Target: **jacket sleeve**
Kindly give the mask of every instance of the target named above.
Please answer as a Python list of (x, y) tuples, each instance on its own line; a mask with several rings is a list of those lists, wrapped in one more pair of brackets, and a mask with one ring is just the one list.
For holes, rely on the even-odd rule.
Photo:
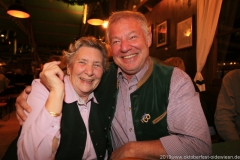
[[(237, 96), (234, 91), (235, 90), (234, 88), (235, 86), (238, 90), (239, 89), (234, 81), (232, 81), (232, 78), (228, 76), (225, 76), (223, 79), (221, 88), (218, 96), (217, 105), (215, 113), (215, 124), (218, 132), (221, 137), (226, 141), (236, 140), (240, 139), (234, 123), (235, 119), (233, 118), (237, 116), (236, 102), (240, 97), (237, 97)], [(236, 91), (239, 92), (239, 91), (240, 90)]]

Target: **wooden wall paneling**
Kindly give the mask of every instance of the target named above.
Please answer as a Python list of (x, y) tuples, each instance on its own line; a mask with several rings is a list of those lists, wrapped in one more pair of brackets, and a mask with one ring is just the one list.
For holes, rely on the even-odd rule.
[[(196, 15), (197, 8), (197, 1), (195, 0), (191, 0), (191, 4), (189, 7), (188, 2), (188, 0), (176, 1), (178, 0), (163, 0), (154, 6), (152, 12), (147, 12), (145, 15), (149, 22), (153, 24), (154, 28), (153, 29), (153, 47), (150, 48), (150, 56), (152, 56), (161, 59), (159, 60), (164, 60), (170, 57), (175, 56), (181, 57), (184, 61), (186, 66), (186, 72), (191, 76), (189, 77), (194, 78), (196, 71), (196, 46), (197, 45), (193, 44), (193, 47), (188, 48), (179, 50), (176, 50), (176, 24), (181, 21), (191, 16)], [(164, 46), (158, 47), (156, 47), (156, 31), (155, 29), (156, 25), (164, 21), (168, 19), (168, 44)], [(196, 43), (195, 39), (192, 43)], [(196, 23), (195, 19), (194, 18), (194, 23)], [(195, 29), (194, 27), (194, 31), (196, 31)], [(196, 38), (196, 36), (193, 37)]]

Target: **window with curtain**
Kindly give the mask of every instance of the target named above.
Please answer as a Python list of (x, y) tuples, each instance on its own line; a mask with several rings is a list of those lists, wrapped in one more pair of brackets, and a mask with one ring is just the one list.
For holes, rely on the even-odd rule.
[(218, 78), (222, 78), (225, 74), (231, 70), (240, 68), (240, 1), (238, 0), (223, 0), (218, 23), (216, 38), (218, 43), (217, 56), (217, 72)]

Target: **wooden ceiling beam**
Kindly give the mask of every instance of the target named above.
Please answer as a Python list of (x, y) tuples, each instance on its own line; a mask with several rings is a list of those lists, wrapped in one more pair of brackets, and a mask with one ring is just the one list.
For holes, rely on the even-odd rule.
[(78, 24), (71, 24), (61, 23), (53, 22), (39, 21), (32, 21), (32, 23), (37, 23), (49, 25), (49, 24), (54, 25), (59, 25), (64, 26), (75, 27), (79, 28), (80, 25)]
[(60, 42), (46, 41), (38, 41), (38, 46), (49, 45), (55, 45), (57, 47), (66, 47), (67, 46), (68, 47), (70, 43)]
[(71, 34), (57, 33), (58, 32), (53, 33), (55, 32), (44, 32), (38, 31), (34, 31), (35, 34), (41, 34), (54, 35), (65, 36), (69, 36), (73, 37), (71, 36), (75, 37), (79, 35)]
[(78, 15), (83, 15), (83, 12), (74, 11), (66, 10), (55, 9), (44, 7), (40, 7), (36, 6), (26, 5), (27, 8), (32, 8), (42, 10), (47, 10), (60, 13), (66, 13)]

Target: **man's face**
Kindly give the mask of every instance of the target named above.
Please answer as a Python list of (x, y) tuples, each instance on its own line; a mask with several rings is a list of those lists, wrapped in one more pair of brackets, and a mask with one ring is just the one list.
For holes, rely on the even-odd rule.
[(146, 37), (140, 25), (136, 20), (132, 18), (127, 18), (129, 19), (121, 19), (118, 21), (112, 24), (110, 30), (109, 29), (110, 44), (112, 49), (112, 53), (114, 61), (123, 71), (126, 75), (130, 78), (141, 70), (144, 66), (149, 56), (149, 47), (151, 44), (151, 33), (149, 33)]

